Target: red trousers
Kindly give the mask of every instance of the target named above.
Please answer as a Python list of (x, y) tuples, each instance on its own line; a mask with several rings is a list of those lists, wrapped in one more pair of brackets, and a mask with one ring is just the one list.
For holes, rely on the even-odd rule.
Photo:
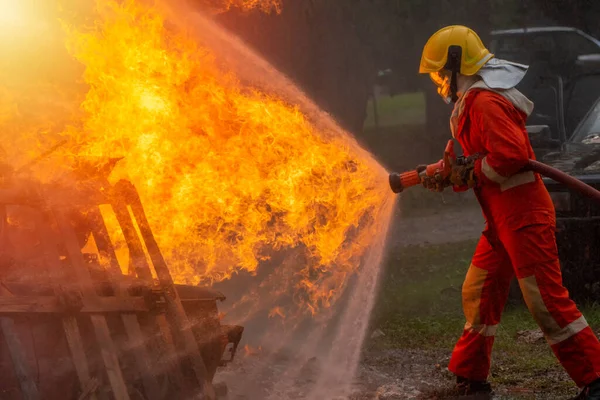
[(486, 380), (490, 371), (491, 354), (494, 338), (508, 295), (511, 279), (516, 275), (527, 306), (559, 361), (578, 386), (585, 386), (600, 377), (600, 343), (562, 284), (562, 279), (555, 238), (555, 225), (545, 223), (525, 226), (517, 229), (499, 228), (492, 239), (482, 236), (478, 244), (462, 289), (463, 306), (466, 322), (463, 333), (455, 347), (448, 367), (455, 375), (474, 380)]

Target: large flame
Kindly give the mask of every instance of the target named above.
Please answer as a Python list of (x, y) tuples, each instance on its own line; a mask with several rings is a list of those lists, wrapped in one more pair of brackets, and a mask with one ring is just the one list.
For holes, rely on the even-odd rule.
[[(374, 235), (374, 223), (388, 190), (381, 180), (383, 172), (345, 136), (319, 131), (299, 108), (255, 87), (244, 87), (232, 72), (223, 69), (209, 48), (201, 46), (184, 28), (167, 24), (161, 10), (138, 1), (97, 0), (96, 21), (91, 29), (69, 20), (65, 24), (69, 52), (86, 68), (83, 77), (88, 90), (81, 106), (83, 116), (77, 115), (61, 133), (69, 139), (69, 149), (79, 156), (124, 157), (111, 176), (112, 181), (127, 177), (137, 186), (155, 234), (177, 282), (194, 284), (214, 280), (222, 280), (241, 270), (253, 272), (275, 252), (300, 249), (307, 257), (296, 269), (295, 285), (307, 295), (310, 311), (329, 304), (338, 297), (349, 278), (356, 270)], [(262, 4), (247, 0), (237, 2), (249, 6)], [(126, 250), (122, 249), (122, 266), (126, 269)], [(266, 0), (265, 7), (280, 3)], [(284, 315), (282, 309), (274, 314)]]
[(225, 9), (229, 9), (232, 7), (237, 7), (247, 11), (248, 10), (258, 9), (264, 12), (272, 12), (273, 10), (278, 13), (282, 12), (281, 11), (282, 5), (282, 0), (223, 0), (225, 3)]

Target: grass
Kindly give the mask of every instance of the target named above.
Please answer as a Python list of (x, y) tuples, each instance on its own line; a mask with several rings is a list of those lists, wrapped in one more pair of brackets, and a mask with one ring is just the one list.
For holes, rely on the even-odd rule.
[[(470, 240), (458, 243), (429, 246), (413, 246), (395, 249), (389, 257), (380, 290), (380, 295), (374, 312), (373, 326), (380, 329), (386, 336), (375, 339), (368, 345), (379, 348), (396, 348), (451, 351), (462, 330), (464, 319), (462, 314), (460, 288), (476, 243)], [(518, 331), (538, 329), (535, 322), (523, 305), (506, 308), (496, 336), (491, 377), (492, 384), (509, 389), (522, 387), (542, 393), (554, 393), (557, 397), (573, 394), (574, 387), (544, 340), (531, 344), (516, 340)], [(580, 307), (593, 330), (600, 328), (600, 307), (592, 304)]]
[[(403, 125), (425, 124), (425, 98), (424, 94), (420, 92), (415, 93), (410, 93), (393, 96), (384, 95), (377, 98), (377, 110), (379, 121), (379, 126), (384, 127)], [(375, 122), (373, 104), (372, 98), (368, 103), (367, 110), (367, 117), (365, 123), (365, 128), (371, 128), (375, 127)]]
[[(453, 322), (462, 320), (460, 289), (464, 275), (475, 246), (476, 241), (467, 241), (455, 244), (446, 244), (435, 246), (411, 246), (394, 249), (389, 255), (377, 305), (374, 311), (374, 324), (383, 330), (387, 338), (392, 340), (391, 345), (404, 344), (419, 346), (435, 343), (445, 346), (444, 337), (451, 337), (455, 341), (456, 331), (460, 332), (461, 324), (456, 325), (453, 334), (445, 333), (441, 335), (436, 327), (446, 330)], [(430, 331), (424, 328), (431, 325)]]

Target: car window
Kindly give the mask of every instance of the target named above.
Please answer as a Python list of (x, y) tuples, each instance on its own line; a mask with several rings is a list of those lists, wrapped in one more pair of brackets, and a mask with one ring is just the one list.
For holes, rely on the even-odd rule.
[(490, 48), (497, 58), (499, 58), (521, 63), (528, 64), (529, 62), (529, 54), (526, 43), (525, 35), (519, 34), (511, 34), (509, 35), (498, 35), (492, 40)]
[(589, 142), (591, 143), (598, 140), (600, 137), (600, 101), (597, 101), (590, 111), (581, 123), (577, 128), (573, 136), (572, 141), (576, 143), (583, 143)]
[(516, 34), (498, 35), (494, 38), (492, 50), (496, 57), (525, 64), (537, 63), (542, 62), (551, 64), (556, 63), (556, 51), (558, 51), (558, 45), (555, 37), (552, 32), (541, 32), (539, 33), (524, 33)]
[(557, 110), (558, 102), (558, 95), (557, 84), (553, 82), (549, 82), (533, 88), (529, 87), (523, 92), (534, 103), (534, 107), (533, 111), (527, 120), (527, 124), (532, 125), (547, 125), (550, 129), (551, 137), (555, 139), (560, 139), (560, 128)]
[(539, 34), (534, 34), (530, 35), (531, 38), (529, 42), (529, 46), (532, 51), (549, 52), (554, 52), (557, 48), (556, 40), (558, 35), (554, 34), (549, 34), (541, 33)]
[(596, 54), (600, 53), (600, 47), (593, 41), (579, 33), (574, 31), (551, 31), (547, 32), (512, 34), (505, 34), (495, 35), (491, 43), (490, 47), (492, 51), (497, 57), (512, 60), (519, 62), (526, 62), (532, 59), (547, 59), (548, 62), (556, 61), (556, 54), (560, 55), (559, 59), (572, 58), (585, 54)]
[(557, 34), (555, 38), (557, 45), (561, 50), (563, 52), (569, 55), (569, 58), (574, 58), (580, 55), (589, 54), (596, 54), (600, 53), (599, 47), (592, 41), (576, 32), (564, 32), (566, 33)]
[(569, 84), (565, 92), (565, 122), (567, 133), (572, 132), (577, 126), (588, 112), (595, 102), (600, 96), (600, 74), (594, 74), (579, 77)]

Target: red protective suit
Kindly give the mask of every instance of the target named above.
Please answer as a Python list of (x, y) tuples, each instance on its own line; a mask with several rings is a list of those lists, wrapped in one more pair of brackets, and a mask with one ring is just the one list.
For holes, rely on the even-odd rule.
[(516, 275), (528, 307), (560, 362), (578, 386), (585, 386), (600, 377), (600, 343), (563, 286), (555, 238), (555, 216), (553, 204), (540, 176), (531, 172), (520, 172), (530, 158), (535, 158), (525, 127), (526, 115), (511, 98), (490, 90), (481, 81), (469, 90), (457, 104), (452, 119), (454, 135), (467, 155), (478, 153), (484, 157), (477, 162), (475, 172), (479, 183), (475, 191), (487, 221), (487, 226), (478, 244), (462, 289), (464, 313), (467, 321), (462, 335), (455, 347), (448, 367), (455, 375), (474, 380), (486, 380), (489, 373), (493, 341), (508, 294), (511, 280)]

